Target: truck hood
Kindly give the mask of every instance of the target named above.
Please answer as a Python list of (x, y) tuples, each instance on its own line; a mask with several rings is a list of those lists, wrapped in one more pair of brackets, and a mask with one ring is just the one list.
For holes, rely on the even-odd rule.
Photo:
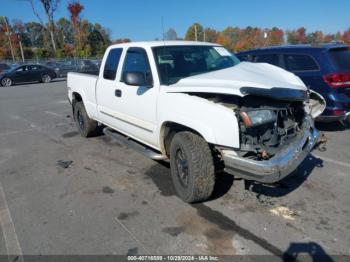
[(260, 95), (271, 92), (274, 89), (278, 89), (283, 92), (283, 89), (297, 91), (296, 93), (305, 92), (307, 89), (303, 82), (295, 75), (281, 68), (265, 63), (258, 63), (242, 62), (233, 67), (197, 75), (184, 78), (174, 84), (164, 88), (164, 92), (174, 93), (178, 92), (182, 93), (197, 93), (195, 92), (206, 93), (230, 94), (234, 95), (243, 96), (250, 94), (249, 88)]

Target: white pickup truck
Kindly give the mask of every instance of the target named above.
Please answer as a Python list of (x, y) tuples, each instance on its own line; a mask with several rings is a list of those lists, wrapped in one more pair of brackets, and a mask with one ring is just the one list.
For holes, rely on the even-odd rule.
[(272, 183), (280, 180), (294, 171), (316, 145), (320, 136), (313, 123), (313, 118), (321, 114), (325, 106), (323, 98), (306, 88), (303, 82), (295, 75), (272, 65), (241, 62), (223, 47), (217, 44), (179, 41), (166, 41), (164, 42), (140, 42), (112, 45), (106, 50), (98, 76), (75, 73), (69, 73), (67, 82), (69, 98), (78, 130), (85, 137), (95, 135), (99, 126), (106, 126), (103, 132), (131, 145), (155, 160), (170, 160), (172, 180), (177, 193), (185, 202), (196, 202), (205, 200), (211, 196), (214, 187), (217, 171), (222, 169), (235, 176), (265, 183)]

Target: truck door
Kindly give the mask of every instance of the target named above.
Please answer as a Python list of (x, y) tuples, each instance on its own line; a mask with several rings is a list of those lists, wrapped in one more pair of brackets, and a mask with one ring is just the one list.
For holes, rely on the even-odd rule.
[(137, 138), (139, 137), (151, 145), (157, 145), (156, 137), (154, 134), (156, 126), (156, 110), (158, 91), (159, 91), (157, 87), (152, 85), (142, 86), (134, 86), (126, 84), (124, 79), (127, 73), (134, 72), (141, 72), (148, 78), (147, 82), (152, 83), (153, 81), (153, 76), (149, 61), (150, 61), (147, 53), (145, 49), (141, 48), (130, 47), (127, 51), (124, 60), (117, 92), (119, 92), (120, 105), (119, 112), (122, 119), (122, 129), (127, 131), (132, 134)]
[[(127, 72), (142, 72), (150, 78), (153, 78), (146, 50), (142, 48), (137, 48), (131, 47), (126, 50), (126, 54), (119, 64), (116, 76), (115, 81), (102, 80), (104, 84), (98, 82), (97, 91), (102, 93), (97, 96), (100, 116), (109, 124), (120, 132), (127, 134), (132, 137), (143, 141), (152, 146), (157, 146), (156, 136), (154, 134), (156, 123), (156, 106), (158, 92), (158, 88), (150, 86), (133, 86), (125, 84), (124, 77)], [(106, 72), (107, 66), (108, 58), (107, 58), (105, 70)], [(123, 65), (121, 69), (121, 62)]]

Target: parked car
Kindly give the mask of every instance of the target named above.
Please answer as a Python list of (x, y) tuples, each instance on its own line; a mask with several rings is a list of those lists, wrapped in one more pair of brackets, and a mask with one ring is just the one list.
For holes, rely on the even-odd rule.
[(51, 81), (52, 79), (56, 78), (56, 73), (51, 69), (41, 65), (21, 65), (23, 66), (15, 67), (16, 68), (10, 70), (4, 74), (0, 76), (0, 81), (1, 85), (6, 87), (10, 86), (14, 84), (28, 82), (40, 82), (47, 83)]
[(60, 65), (59, 62), (55, 61), (47, 61), (44, 65), (47, 67), (54, 69), (54, 68), (59, 66)]
[(57, 77), (62, 78), (66, 77), (69, 71), (70, 72), (77, 72), (78, 70), (74, 60), (66, 60), (68, 61), (50, 62), (49, 66), (48, 64), (45, 64), (56, 72)]
[(78, 72), (87, 74), (98, 75), (99, 73), (99, 69), (98, 65), (96, 65), (93, 61), (87, 60), (78, 60), (77, 63)]
[(349, 47), (343, 44), (333, 43), (328, 44), (312, 45), (301, 45), (279, 46), (264, 48), (238, 53), (237, 56), (240, 60), (261, 63), (268, 63), (285, 69), (292, 72), (301, 78), (305, 85), (322, 95), (326, 101), (327, 106), (323, 113), (317, 120), (322, 121), (337, 121), (347, 119), (350, 115), (350, 52)]
[(104, 130), (105, 134), (131, 146), (151, 158), (159, 160), (170, 159), (171, 175), (177, 193), (186, 203), (207, 200), (213, 191), (215, 182), (215, 170), (223, 168), (229, 173), (246, 179), (270, 183), (280, 180), (295, 170), (317, 143), (320, 135), (313, 123), (313, 118), (321, 114), (324, 108), (324, 99), (314, 92), (308, 93), (306, 87), (299, 77), (280, 68), (266, 64), (242, 63), (219, 44), (179, 41), (161, 42), (136, 42), (113, 45), (106, 50), (102, 63), (99, 76), (69, 73), (67, 80), (68, 94), (77, 128), (82, 136), (88, 137), (96, 134), (99, 122), (107, 126)]
[(0, 74), (2, 74), (7, 71), (11, 69), (11, 68), (8, 64), (2, 63), (0, 63)]

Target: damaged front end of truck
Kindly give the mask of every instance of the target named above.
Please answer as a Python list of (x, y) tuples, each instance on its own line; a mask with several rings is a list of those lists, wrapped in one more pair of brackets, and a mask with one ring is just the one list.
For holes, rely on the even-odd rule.
[(298, 90), (285, 88), (272, 88), (268, 90), (264, 90), (257, 88), (244, 87), (240, 89), (244, 95), (243, 97), (228, 95), (201, 94), (201, 96), (213, 102), (218, 103), (233, 110), (239, 122), (240, 136), (240, 147), (237, 149), (227, 148), (218, 146), (217, 148), (224, 163), (225, 171), (232, 174), (247, 179), (267, 183), (273, 183), (280, 180), (294, 171), (319, 142), (320, 137), (320, 133), (314, 126), (314, 118), (321, 114), (325, 107), (324, 99), (316, 93), (311, 91)]
[[(304, 83), (295, 75), (280, 68), (267, 64), (241, 62), (234, 66), (224, 69), (196, 75), (181, 79), (164, 90), (168, 93), (183, 93), (201, 98), (224, 107), (234, 113), (237, 124), (234, 128), (235, 143), (226, 143), (222, 140), (213, 145), (222, 161), (226, 171), (236, 176), (251, 180), (268, 183), (272, 183), (280, 180), (294, 171), (319, 142), (321, 134), (314, 126), (314, 119), (322, 113), (326, 105), (322, 96), (306, 87)], [(223, 114), (223, 121), (231, 122), (227, 115)], [(213, 111), (208, 110), (206, 114), (210, 115)], [(211, 123), (216, 122), (210, 118)], [(221, 135), (221, 131), (216, 131)]]

